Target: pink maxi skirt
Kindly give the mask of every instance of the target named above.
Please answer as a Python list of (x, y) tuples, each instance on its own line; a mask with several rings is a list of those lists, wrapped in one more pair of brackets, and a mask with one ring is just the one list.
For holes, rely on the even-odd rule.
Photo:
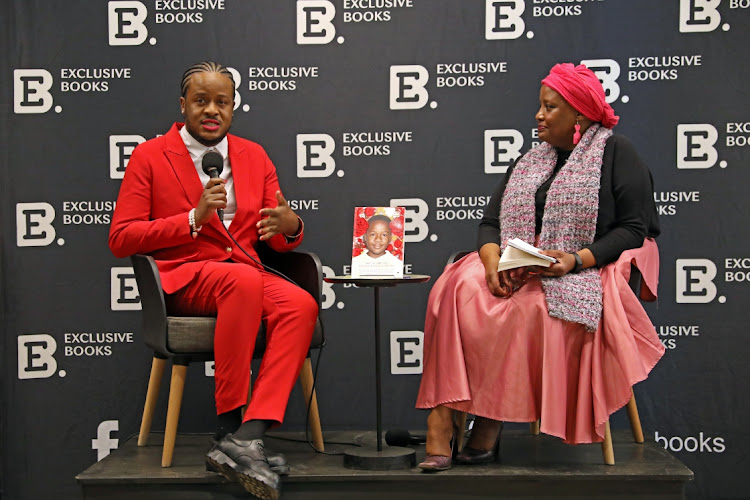
[(641, 298), (655, 300), (659, 262), (657, 246), (652, 239), (646, 239), (642, 247), (624, 252), (617, 261), (600, 270), (603, 286), (603, 315), (596, 332), (587, 332), (582, 325), (550, 317), (540, 279), (535, 277), (508, 299), (493, 296), (486, 285), (483, 266), (476, 251), (447, 267), (430, 292), (425, 325), (424, 366), (416, 407), (428, 409), (441, 405), (483, 417), (510, 422), (530, 422), (541, 419), (541, 432), (558, 437), (571, 444), (601, 442), (604, 436), (604, 425), (609, 416), (630, 401), (632, 385), (644, 380), (664, 353), (664, 348), (646, 312), (628, 284), (632, 262), (643, 274)]

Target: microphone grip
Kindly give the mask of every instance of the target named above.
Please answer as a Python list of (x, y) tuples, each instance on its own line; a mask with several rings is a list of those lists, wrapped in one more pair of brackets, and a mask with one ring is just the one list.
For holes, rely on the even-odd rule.
[[(209, 168), (208, 173), (210, 178), (219, 178), (219, 174), (216, 168)], [(217, 214), (221, 222), (223, 222), (224, 218), (224, 210), (222, 209), (217, 209)]]

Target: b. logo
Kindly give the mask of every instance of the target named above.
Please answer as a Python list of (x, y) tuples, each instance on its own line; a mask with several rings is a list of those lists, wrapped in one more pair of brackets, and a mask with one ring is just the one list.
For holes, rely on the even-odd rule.
[(497, 129), (495, 130), (485, 130), (485, 164), (484, 171), (488, 174), (504, 174), (513, 163), (521, 154), (521, 149), (524, 143), (523, 136), (519, 131), (512, 129)]
[(600, 80), (605, 91), (606, 98), (606, 102), (611, 104), (617, 100), (620, 95), (620, 88), (617, 81), (621, 73), (620, 67), (618, 63), (611, 59), (594, 59), (590, 60), (582, 60), (580, 64), (584, 65), (592, 71)]
[(335, 7), (329, 0), (297, 0), (297, 44), (301, 45), (310, 44), (328, 44), (333, 40), (336, 34), (335, 28), (331, 21), (334, 19), (336, 11)]
[(100, 461), (104, 458), (109, 455), (111, 451), (117, 449), (120, 441), (111, 437), (112, 432), (115, 432), (119, 430), (119, 420), (107, 420), (100, 423), (97, 428), (97, 438), (92, 440), (92, 449), (97, 451), (97, 461)]
[(525, 10), (525, 4), (524, 0), (485, 0), (486, 7), (485, 26), (485, 36), (487, 40), (500, 40), (517, 39), (525, 32), (525, 24), (521, 16)]
[(420, 331), (390, 331), (390, 338), (391, 368), (391, 373), (395, 375), (408, 374), (422, 374), (423, 347), (424, 333)]
[(141, 310), (141, 303), (134, 272), (132, 267), (111, 267), (111, 310), (115, 311), (120, 310)]
[(428, 236), (429, 228), (425, 220), (429, 212), (429, 208), (426, 202), (421, 199), (415, 198), (413, 199), (391, 199), (389, 203), (391, 207), (396, 207), (400, 206), (405, 208), (404, 237), (404, 242), (421, 242)]
[(17, 114), (35, 114), (44, 113), (50, 110), (53, 104), (53, 96), (49, 91), (53, 84), (53, 77), (49, 71), (42, 69), (16, 69), (14, 72), (14, 112)]
[(145, 138), (139, 135), (109, 135), (110, 167), (110, 179), (122, 179), (131, 155), (136, 146), (146, 141)]
[(429, 98), (429, 95), (425, 87), (429, 79), (429, 72), (424, 66), (418, 65), (396, 65), (390, 67), (390, 109), (394, 110), (421, 109), (426, 105)]
[(336, 145), (333, 137), (327, 134), (298, 134), (296, 139), (297, 147), (297, 176), (300, 178), (313, 178), (328, 177), (335, 171), (336, 163), (332, 156)]
[(42, 202), (35, 203), (17, 203), (16, 208), (17, 240), (17, 246), (21, 247), (38, 246), (46, 246), (50, 244), (55, 240), (56, 232), (52, 224), (55, 218), (55, 210), (53, 206), (48, 203)]
[(717, 9), (722, 0), (680, 0), (679, 27), (679, 31), (683, 33), (687, 33), (710, 32), (715, 30), (719, 25), (721, 21), (721, 17)]
[(142, 2), (133, 0), (108, 1), (108, 20), (109, 42), (109, 46), (129, 46), (140, 45), (145, 42), (148, 36), (148, 31), (144, 23), (147, 17), (148, 13), (147, 9)]
[[(336, 301), (336, 295), (332, 284), (324, 281), (322, 284), (322, 295), (321, 306), (324, 310), (328, 309), (333, 306)], [(328, 266), (322, 266), (323, 273), (325, 277), (332, 277), (336, 275), (333, 269)]]
[(712, 124), (679, 124), (677, 127), (677, 169), (705, 169), (713, 167), (716, 163), (718, 158), (718, 153), (714, 146), (718, 139), (718, 131)]
[(676, 303), (709, 303), (717, 296), (717, 288), (713, 281), (717, 273), (717, 267), (711, 260), (705, 259), (676, 259)]
[(57, 363), (54, 357), (57, 345), (56, 340), (51, 336), (47, 334), (32, 334), (30, 335), (19, 335), (17, 339), (18, 355), (18, 379), (25, 379), (49, 378), (57, 371)]
[(241, 83), (241, 77), (240, 73), (236, 69), (231, 67), (227, 67), (227, 69), (232, 75), (234, 83), (235, 88), (234, 99), (234, 105), (233, 110), (237, 110), (240, 105), (242, 100), (238, 90)]

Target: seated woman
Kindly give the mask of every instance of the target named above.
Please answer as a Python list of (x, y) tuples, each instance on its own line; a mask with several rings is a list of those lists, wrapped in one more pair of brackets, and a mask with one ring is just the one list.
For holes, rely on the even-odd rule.
[[(611, 132), (619, 119), (607, 102), (600, 81), (588, 68), (567, 63), (555, 65), (542, 83), (536, 117), (541, 144), (519, 158), (492, 195), (479, 228), (478, 251), (447, 267), (430, 292), (425, 328), (424, 367), (416, 407), (430, 409), (425, 461), (418, 465), (426, 472), (451, 468), (454, 430), (453, 410), (477, 415), (469, 441), (455, 461), (468, 464), (492, 461), (496, 457), (503, 421), (532, 422), (541, 419), (541, 431), (572, 443), (601, 442), (609, 415), (628, 402), (633, 384), (644, 379), (665, 351), (655, 330), (628, 283), (632, 262), (643, 273), (644, 284), (654, 293), (658, 271), (658, 253), (653, 238), (660, 234), (650, 173), (626, 138)], [(497, 267), (505, 241), (518, 237), (558, 260), (548, 268), (522, 268), (498, 273)]]

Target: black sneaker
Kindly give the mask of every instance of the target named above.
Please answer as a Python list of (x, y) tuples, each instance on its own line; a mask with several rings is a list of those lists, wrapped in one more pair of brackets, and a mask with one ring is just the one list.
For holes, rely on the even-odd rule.
[(264, 500), (278, 500), (280, 496), (280, 477), (271, 470), (265, 454), (263, 441), (259, 439), (249, 441), (236, 439), (230, 433), (218, 442), (209, 452), (207, 456), (207, 463), (215, 470), (219, 472), (229, 480), (241, 483), (246, 491)]
[[(272, 471), (281, 476), (289, 475), (291, 469), (286, 458), (283, 454), (275, 452), (267, 448), (264, 448), (267, 460)], [(220, 434), (217, 432), (211, 436), (212, 447), (216, 445), (226, 434)], [(206, 469), (211, 472), (221, 472), (213, 468), (210, 463), (206, 462)]]

